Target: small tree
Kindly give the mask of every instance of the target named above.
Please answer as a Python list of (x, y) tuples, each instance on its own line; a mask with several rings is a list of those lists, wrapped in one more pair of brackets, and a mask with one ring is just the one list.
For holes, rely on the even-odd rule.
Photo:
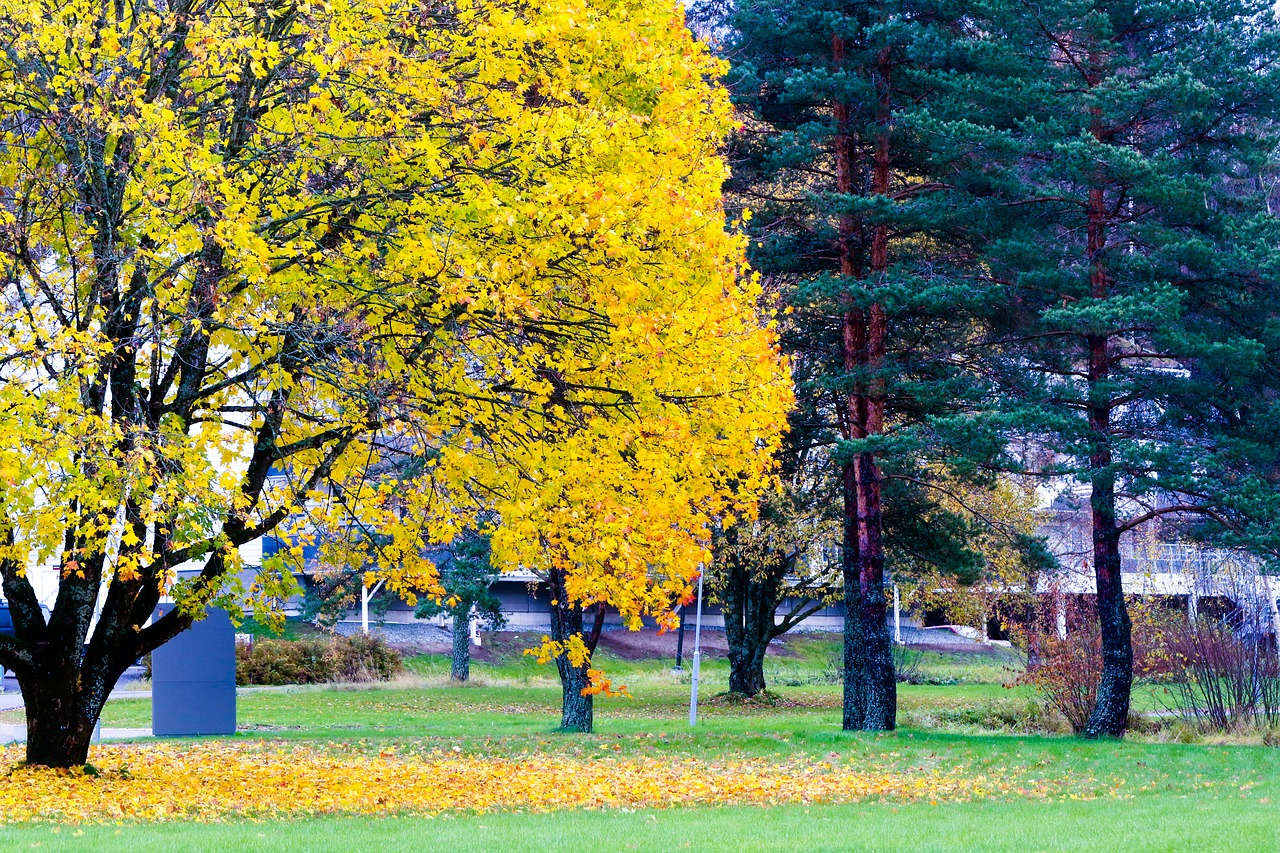
[(468, 682), (470, 671), (470, 630), (474, 620), (492, 629), (501, 628), (505, 623), (501, 600), (490, 589), (500, 573), (492, 567), (489, 536), (467, 530), (434, 556), (444, 594), (442, 599), (427, 598), (419, 602), (416, 612), (417, 618), (429, 618), (444, 612), (452, 618), (451, 678), (460, 682)]
[[(760, 500), (757, 517), (720, 525), (712, 541), (712, 558), (708, 567), (709, 598), (722, 607), (730, 668), (729, 691), (744, 696), (754, 696), (765, 690), (764, 661), (769, 643), (841, 595), (840, 570), (834, 547), (840, 536), (839, 509), (830, 497), (838, 471), (827, 450), (829, 434), (815, 413), (799, 409), (791, 412), (789, 428), (778, 453), (779, 467), (777, 482)], [(789, 599), (793, 607), (779, 619), (779, 608)], [(793, 364), (803, 371), (803, 362), (797, 359)]]

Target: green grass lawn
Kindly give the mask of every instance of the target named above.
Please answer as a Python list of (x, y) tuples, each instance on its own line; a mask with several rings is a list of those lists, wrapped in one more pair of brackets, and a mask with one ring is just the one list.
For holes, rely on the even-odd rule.
[(962, 851), (1075, 851), (1079, 853), (1194, 851), (1276, 851), (1280, 846), (1275, 810), (1263, 806), (1247, 809), (1206, 799), (1190, 802), (1173, 798), (1149, 798), (1101, 806), (1092, 802), (960, 804), (896, 808), (883, 806), (779, 806), (765, 810), (736, 807), (629, 812), (568, 812), (532, 815), (504, 814), (413, 819), (324, 819), (291, 822), (68, 828), (0, 829), (0, 844), (7, 850), (125, 850), (147, 853), (199, 851), (303, 851), (326, 853), (381, 850), (516, 851), (634, 851), (705, 850), (760, 851), (927, 851), (931, 853)]
[[(0, 849), (181, 851), (264, 850), (350, 851), (382, 848), (470, 850), (1073, 850), (1280, 850), (1280, 748), (1164, 742), (1152, 737), (1096, 743), (1025, 730), (1045, 718), (1028, 687), (1004, 688), (1016, 673), (1017, 657), (927, 654), (921, 668), (930, 684), (900, 685), (901, 731), (885, 735), (845, 734), (839, 730), (840, 686), (829, 683), (830, 638), (794, 638), (789, 656), (770, 659), (771, 698), (764, 702), (743, 704), (726, 701), (727, 669), (723, 661), (706, 661), (699, 726), (687, 724), (688, 673), (672, 674), (669, 662), (600, 659), (613, 678), (629, 684), (635, 698), (597, 699), (597, 733), (586, 736), (557, 733), (560, 690), (549, 669), (512, 653), (473, 667), (476, 683), (462, 687), (447, 682), (447, 659), (424, 655), (407, 661), (413, 677), (384, 687), (322, 686), (249, 690), (239, 697), (240, 740), (274, 739), (374, 753), (393, 745), (400, 755), (446, 751), (489, 756), (532, 755), (792, 759), (801, 757), (904, 770), (938, 766), (1045, 781), (1072, 779), (1076, 798), (1040, 801), (1013, 796), (959, 803), (893, 803), (620, 811), (441, 815), (434, 818), (334, 818), (260, 822), (135, 824), (99, 826), (0, 826)], [(105, 726), (147, 726), (149, 700), (114, 700), (106, 706)]]
[[(540, 745), (528, 740), (520, 747), (555, 752), (621, 747), (623, 754), (661, 750), (685, 755), (833, 753), (850, 762), (894, 760), (906, 766), (923, 762), (964, 763), (987, 772), (1019, 769), (1053, 779), (1069, 772), (1092, 780), (1085, 793), (1097, 798), (1043, 802), (1011, 798), (939, 805), (878, 803), (760, 808), (721, 807), (692, 809), (439, 816), (435, 818), (323, 819), (288, 821), (69, 827), (32, 826), (0, 828), (0, 849), (181, 851), (190, 850), (364, 850), (390, 846), (413, 850), (444, 845), (450, 850), (791, 850), (1152, 850), (1280, 850), (1280, 825), (1274, 803), (1280, 802), (1280, 749), (1144, 743), (1085, 743), (1067, 738), (946, 735), (912, 732), (878, 736), (848, 734), (795, 721), (779, 730), (733, 731), (708, 727), (696, 733), (662, 738), (597, 734), (585, 737), (542, 733)], [(507, 738), (497, 735), (463, 741), (469, 749), (502, 749)]]

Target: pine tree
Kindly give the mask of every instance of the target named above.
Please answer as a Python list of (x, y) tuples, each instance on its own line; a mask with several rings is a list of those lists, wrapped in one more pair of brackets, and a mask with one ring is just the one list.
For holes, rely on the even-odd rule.
[(1003, 208), (986, 200), (994, 195), (984, 162), (999, 155), (1006, 138), (971, 116), (972, 93), (986, 76), (1001, 74), (1003, 60), (975, 28), (967, 6), (937, 2), (863, 2), (742, 0), (727, 29), (711, 26), (735, 65), (729, 77), (744, 113), (731, 189), (754, 214), (747, 226), (752, 240), (751, 261), (780, 292), (788, 313), (781, 325), (784, 345), (794, 359), (800, 407), (816, 413), (810, 438), (826, 444), (839, 467), (845, 619), (844, 728), (878, 730), (895, 726), (896, 688), (885, 592), (887, 533), (926, 532), (925, 561), (959, 555), (974, 563), (961, 544), (941, 542), (964, 525), (921, 525), (936, 469), (977, 480), (1003, 453), (999, 438), (971, 416), (982, 401), (983, 384), (967, 353), (988, 309), (990, 283), (976, 262), (983, 244), (999, 231)]
[(490, 536), (468, 529), (433, 554), (444, 594), (439, 601), (430, 598), (420, 600), (415, 611), (416, 618), (427, 618), (446, 612), (452, 619), (451, 679), (464, 683), (469, 680), (471, 652), (470, 630), (473, 623), (478, 622), (491, 629), (501, 628), (506, 622), (501, 600), (491, 589), (500, 573), (491, 563)]
[(1225, 388), (1209, 378), (1257, 372), (1266, 347), (1234, 318), (1256, 288), (1271, 289), (1247, 236), (1250, 223), (1267, 216), (1264, 195), (1245, 185), (1275, 147), (1263, 120), (1276, 109), (1274, 17), (1266, 4), (1232, 0), (1143, 3), (1065, 0), (1053, 4), (1011, 5), (990, 37), (1016, 46), (1028, 66), (1011, 77), (1022, 118), (1012, 137), (1023, 150), (1019, 166), (1004, 173), (1022, 184), (1005, 199), (1023, 218), (987, 255), (994, 277), (1007, 283), (1010, 329), (1003, 351), (1012, 394), (1054, 457), (1046, 471), (1089, 484), (1092, 552), (1104, 661), (1096, 705), (1085, 729), (1086, 736), (1121, 736), (1126, 729), (1132, 678), (1131, 629), (1121, 583), (1121, 536), (1146, 522), (1214, 516), (1231, 504), (1233, 485), (1214, 476), (1224, 461), (1219, 414), (1211, 415)]

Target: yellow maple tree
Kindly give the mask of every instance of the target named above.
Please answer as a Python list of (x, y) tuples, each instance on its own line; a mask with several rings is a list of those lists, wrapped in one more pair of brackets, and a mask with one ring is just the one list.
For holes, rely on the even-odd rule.
[[(703, 560), (708, 520), (764, 480), (789, 392), (772, 337), (755, 312), (755, 284), (741, 269), (741, 245), (723, 230), (717, 148), (730, 120), (725, 94), (706, 81), (718, 70), (667, 3), (642, 0), (499, 2), (145, 0), (114, 5), (84, 0), (0, 0), (0, 239), (5, 319), (0, 337), (0, 569), (17, 636), (0, 640), (0, 663), (16, 671), (27, 701), (30, 761), (65, 766), (84, 762), (92, 726), (111, 687), (127, 665), (187, 627), (206, 605), (270, 604), (292, 592), (290, 573), (270, 562), (245, 589), (237, 548), (305, 513), (320, 528), (378, 531), (379, 570), (391, 588), (407, 594), (436, 587), (422, 543), (451, 536), (484, 511), (502, 519), (492, 543), (496, 562), (560, 573), (566, 596), (581, 605), (607, 600), (633, 621), (670, 610)], [(61, 568), (57, 602), (46, 620), (26, 573), (34, 563)], [(387, 480), (378, 469), (398, 455), (422, 460), (415, 477)], [(180, 602), (166, 617), (147, 623), (162, 594)], [(175, 584), (179, 565), (198, 572)]]

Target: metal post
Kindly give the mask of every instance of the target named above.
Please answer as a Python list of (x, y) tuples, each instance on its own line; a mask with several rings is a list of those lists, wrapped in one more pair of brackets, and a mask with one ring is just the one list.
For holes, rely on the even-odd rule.
[(703, 572), (700, 571), (698, 582), (698, 594), (695, 627), (694, 649), (692, 659), (691, 695), (689, 721), (691, 726), (695, 726), (697, 722), (697, 706), (700, 675), (700, 636), (703, 596)]
[(899, 587), (895, 582), (892, 586), (893, 595), (894, 633), (894, 642), (899, 645), (902, 645), (901, 629)]
[(384, 581), (380, 580), (371, 589), (366, 585), (362, 584), (361, 618), (362, 626), (362, 632), (367, 635), (369, 632), (369, 603), (371, 599), (383, 585)]
[(686, 606), (682, 605), (680, 611), (680, 619), (677, 631), (677, 644), (675, 662), (672, 672), (682, 672), (684, 638), (686, 621)]

